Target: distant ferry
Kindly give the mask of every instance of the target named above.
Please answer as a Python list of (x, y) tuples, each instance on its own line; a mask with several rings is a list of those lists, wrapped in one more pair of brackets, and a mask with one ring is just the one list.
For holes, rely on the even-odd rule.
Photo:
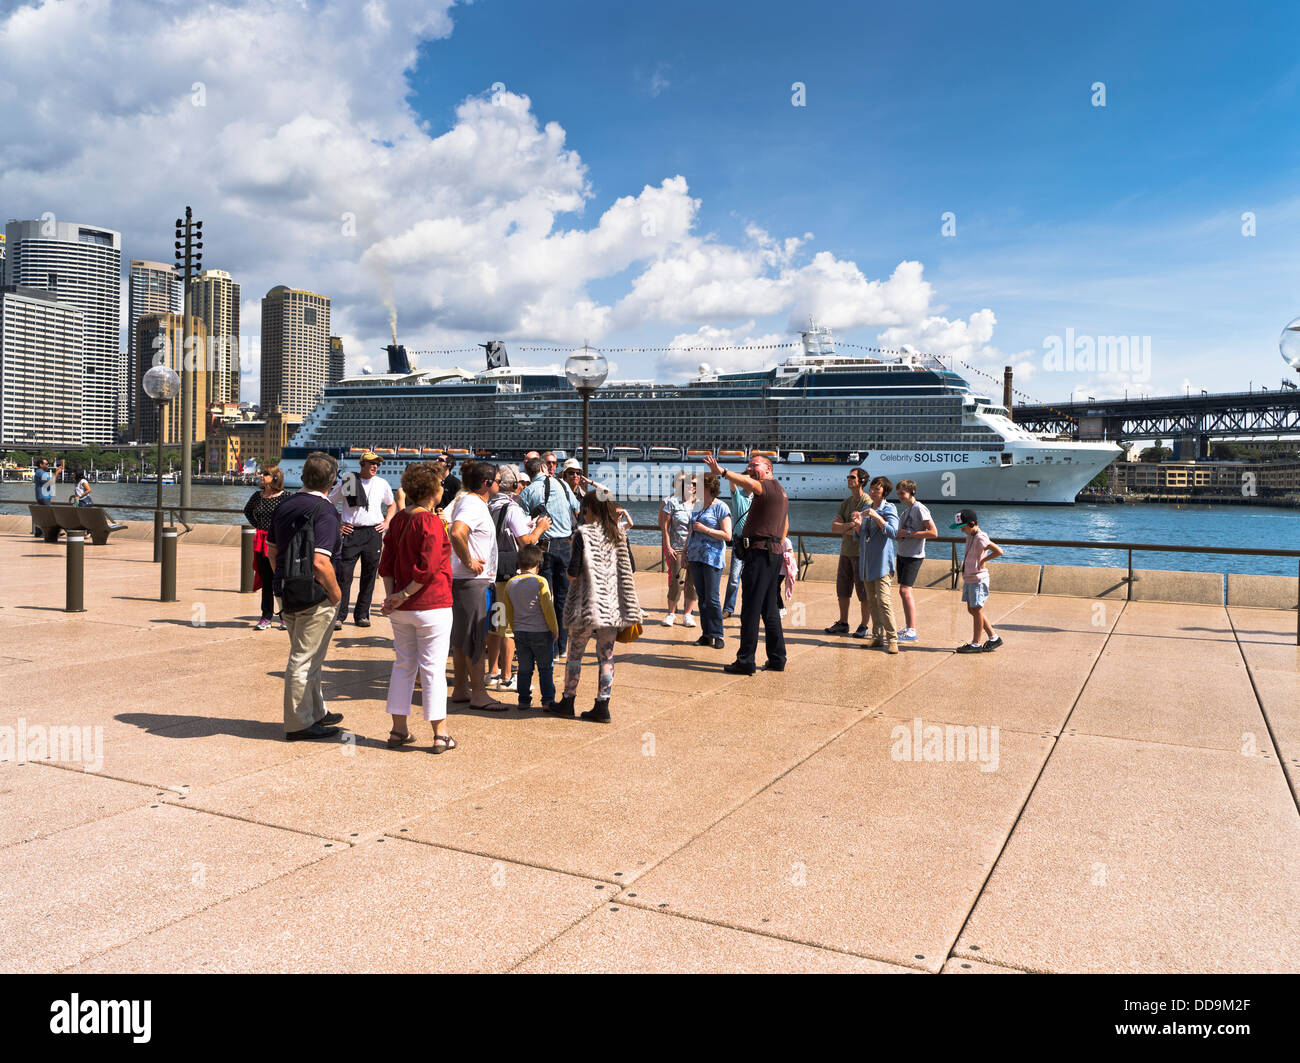
[[(849, 469), (917, 482), (920, 498), (953, 503), (1072, 504), (1077, 494), (1121, 452), (1114, 443), (1066, 441), (1034, 435), (1016, 426), (1004, 409), (934, 358), (909, 353), (890, 359), (837, 353), (829, 331), (812, 327), (802, 334), (802, 352), (771, 368), (739, 373), (714, 372), (705, 364), (685, 385), (610, 380), (591, 403), (589, 474), (625, 498), (658, 498), (669, 491), (673, 474), (682, 469), (704, 472), (706, 455), (739, 472), (752, 454), (768, 456), (790, 499), (831, 501), (844, 497)], [(559, 367), (510, 367), (502, 343), (487, 343), (489, 368), (475, 374), (460, 368), (412, 370), (404, 346), (389, 346), (390, 373), (349, 378), (330, 386), (284, 450), (282, 464), (288, 485), (298, 485), (303, 459), (315, 449), (329, 452), (350, 468), (367, 447), (384, 457), (382, 473), (396, 481), (404, 465), (450, 443), (457, 462), (472, 457), (520, 463), (528, 449), (580, 452), (581, 401)]]

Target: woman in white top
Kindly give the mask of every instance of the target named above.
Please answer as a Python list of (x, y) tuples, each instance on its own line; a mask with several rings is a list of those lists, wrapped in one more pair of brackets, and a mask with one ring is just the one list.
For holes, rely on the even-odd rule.
[(915, 498), (916, 482), (904, 479), (897, 486), (897, 494), (901, 503), (909, 508), (900, 520), (896, 541), (896, 555), (895, 560), (899, 593), (905, 613), (905, 628), (898, 633), (898, 642), (917, 642), (915, 601), (913, 595), (913, 588), (925, 555), (925, 540), (937, 538), (937, 530), (928, 508)]
[(83, 470), (78, 470), (76, 474), (76, 485), (72, 499), (72, 505), (79, 507), (88, 507), (93, 505), (93, 500), (91, 496), (91, 486)]

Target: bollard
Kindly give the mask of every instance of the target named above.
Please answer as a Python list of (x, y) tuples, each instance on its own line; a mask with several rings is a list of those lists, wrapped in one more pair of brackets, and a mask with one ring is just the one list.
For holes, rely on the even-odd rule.
[(153, 533), (154, 550), (153, 557), (153, 561), (156, 565), (162, 561), (162, 537), (163, 517), (161, 509), (154, 510)]
[(84, 586), (84, 547), (86, 532), (82, 530), (69, 530), (66, 535), (67, 549), (66, 574), (66, 597), (65, 612), (84, 612), (83, 590)]
[(252, 593), (254, 587), (254, 543), (256, 536), (256, 529), (250, 526), (241, 528), (240, 592), (242, 594)]
[(176, 592), (177, 536), (177, 529), (173, 526), (169, 526), (162, 529), (162, 544), (161, 583), (160, 602), (173, 602), (178, 600)]

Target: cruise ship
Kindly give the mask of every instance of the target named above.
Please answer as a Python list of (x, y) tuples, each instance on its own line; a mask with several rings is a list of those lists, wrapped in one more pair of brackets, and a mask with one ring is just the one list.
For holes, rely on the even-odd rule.
[[(703, 457), (711, 454), (725, 467), (742, 471), (752, 453), (767, 454), (791, 500), (837, 500), (844, 497), (846, 472), (856, 467), (893, 480), (914, 479), (921, 499), (946, 503), (1071, 504), (1090, 480), (1121, 453), (1116, 444), (1041, 437), (1017, 427), (1006, 409), (933, 357), (907, 351), (886, 357), (842, 353), (827, 330), (810, 326), (790, 357), (769, 368), (746, 372), (716, 372), (705, 365), (684, 385), (622, 380), (605, 382), (590, 403), (589, 475), (627, 501), (666, 496), (678, 470), (705, 471)], [(303, 460), (315, 449), (331, 453), (348, 469), (367, 447), (384, 457), (383, 474), (395, 483), (404, 465), (447, 449), (457, 456), (518, 463), (530, 448), (581, 457), (582, 402), (560, 367), (510, 367), (502, 342), (487, 343), (487, 369), (413, 369), (404, 346), (388, 346), (389, 372), (347, 378), (330, 386), (284, 450), (282, 464), (288, 485), (298, 484)]]

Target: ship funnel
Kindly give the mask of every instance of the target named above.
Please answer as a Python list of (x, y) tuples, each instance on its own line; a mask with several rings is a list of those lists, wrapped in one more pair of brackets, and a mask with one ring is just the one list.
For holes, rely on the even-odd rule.
[(408, 374), (412, 372), (411, 365), (406, 347), (394, 343), (384, 347), (388, 357), (389, 374)]
[(1011, 366), (1004, 367), (1003, 390), (1003, 406), (1010, 417), (1012, 407), (1013, 387), (1012, 383), (1013, 377), (1013, 370)]
[(499, 339), (478, 345), (485, 349), (488, 369), (508, 367), (509, 363), (504, 343)]

